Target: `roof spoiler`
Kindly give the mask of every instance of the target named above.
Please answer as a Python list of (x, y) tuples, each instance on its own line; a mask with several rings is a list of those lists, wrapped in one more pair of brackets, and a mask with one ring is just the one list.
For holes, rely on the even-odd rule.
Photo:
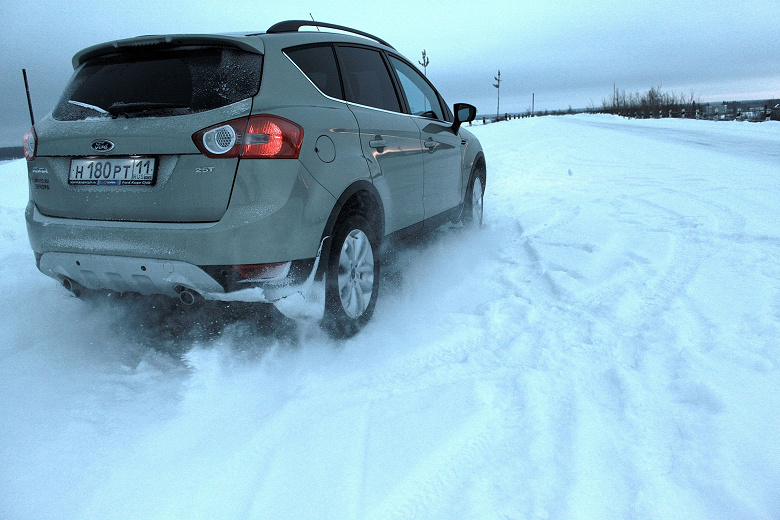
[(158, 48), (170, 47), (182, 45), (226, 45), (236, 47), (249, 52), (262, 53), (262, 51), (253, 46), (248, 45), (230, 36), (199, 34), (181, 34), (177, 35), (148, 35), (98, 44), (79, 51), (72, 59), (72, 63), (74, 70), (87, 60), (98, 56), (129, 49)]

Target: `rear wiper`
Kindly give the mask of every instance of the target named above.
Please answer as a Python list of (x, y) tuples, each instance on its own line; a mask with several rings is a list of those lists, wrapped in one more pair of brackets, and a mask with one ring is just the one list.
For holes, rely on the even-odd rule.
[(186, 104), (163, 102), (133, 102), (129, 103), (121, 102), (114, 102), (108, 109), (108, 113), (112, 115), (115, 118), (121, 115), (125, 115), (141, 113), (151, 111), (170, 109), (178, 109), (187, 108)]
[(77, 101), (72, 100), (68, 100), (68, 103), (84, 108), (93, 110), (98, 112), (102, 114), (109, 114), (109, 112), (97, 106)]

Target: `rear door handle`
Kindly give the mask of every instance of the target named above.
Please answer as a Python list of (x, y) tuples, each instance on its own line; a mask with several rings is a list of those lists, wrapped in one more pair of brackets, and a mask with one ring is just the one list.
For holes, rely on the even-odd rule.
[(424, 142), (424, 146), (430, 150), (430, 151), (434, 151), (436, 147), (437, 147), (439, 143), (435, 141), (431, 138), (429, 138), (425, 141)]
[(387, 145), (387, 140), (383, 139), (381, 135), (376, 135), (374, 139), (370, 141), (369, 142), (369, 146), (376, 149), (385, 148)]

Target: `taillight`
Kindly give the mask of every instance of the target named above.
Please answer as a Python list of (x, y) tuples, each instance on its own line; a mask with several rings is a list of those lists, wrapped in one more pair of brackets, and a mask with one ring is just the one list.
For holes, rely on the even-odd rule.
[(209, 127), (194, 134), (193, 139), (194, 143), (203, 154), (212, 158), (230, 157), (253, 158), (298, 158), (303, 138), (303, 129), (294, 123), (281, 117), (263, 114), (229, 121)]
[(37, 137), (33, 126), (25, 135), (23, 141), (23, 146), (25, 157), (28, 161), (32, 161), (35, 157), (37, 149)]
[(207, 131), (202, 135), (203, 146), (211, 153), (217, 155), (224, 154), (230, 151), (234, 146), (236, 142), (236, 132), (233, 127), (227, 124)]

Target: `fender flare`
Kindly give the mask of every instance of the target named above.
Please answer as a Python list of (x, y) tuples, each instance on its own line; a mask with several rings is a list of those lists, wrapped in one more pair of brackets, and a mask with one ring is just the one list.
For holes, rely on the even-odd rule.
[[(328, 218), (321, 239), (322, 248), (321, 259), (318, 266), (315, 280), (322, 280), (329, 262), (330, 247), (331, 237), (339, 217), (347, 204), (354, 195), (363, 192), (367, 193), (371, 200), (372, 206), (376, 212), (361, 211), (369, 221), (374, 222), (377, 228), (377, 238), (381, 241), (384, 236), (385, 222), (384, 208), (379, 192), (372, 183), (366, 180), (358, 180), (345, 189), (339, 197)], [(368, 202), (357, 200), (358, 207), (363, 203)]]
[(477, 165), (481, 162), (483, 166), (481, 170), (480, 178), (482, 182), (484, 190), (486, 183), (486, 165), (484, 153), (481, 149), (474, 157), (473, 165), (469, 177), (467, 186), (470, 184), (474, 176), (478, 170)]

